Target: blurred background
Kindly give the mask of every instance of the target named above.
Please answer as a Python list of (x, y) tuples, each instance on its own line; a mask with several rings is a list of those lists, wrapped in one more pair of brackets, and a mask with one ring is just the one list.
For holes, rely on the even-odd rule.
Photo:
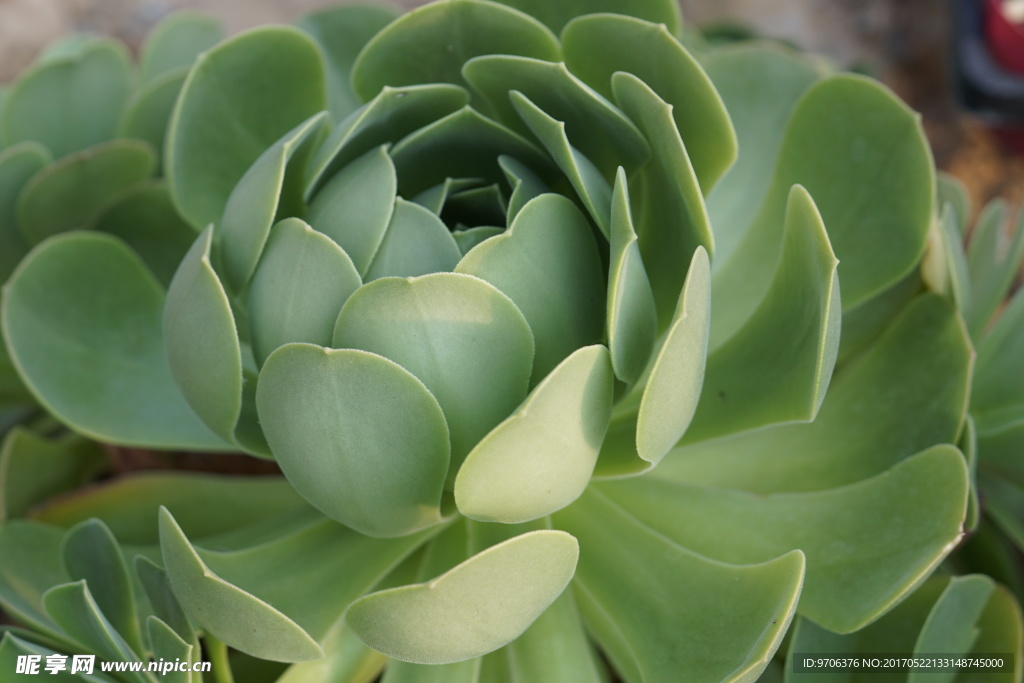
[[(957, 103), (952, 93), (954, 46), (961, 18), (954, 18), (953, 0), (680, 0), (684, 19), (690, 25), (703, 26), (741, 25), (759, 35), (780, 39), (807, 50), (823, 54), (837, 66), (862, 71), (882, 80), (921, 114), (939, 167), (956, 175), (968, 186), (976, 209), (989, 199), (999, 195), (1018, 205), (1024, 198), (1024, 157), (1009, 152), (1003, 140)], [(0, 83), (7, 82), (30, 63), (46, 43), (68, 32), (83, 31), (116, 36), (137, 47), (151, 25), (176, 8), (198, 9), (220, 18), (229, 34), (263, 23), (293, 21), (311, 10), (337, 3), (330, 0), (0, 0)], [(389, 4), (406, 8), (422, 4), (426, 0), (390, 0)]]

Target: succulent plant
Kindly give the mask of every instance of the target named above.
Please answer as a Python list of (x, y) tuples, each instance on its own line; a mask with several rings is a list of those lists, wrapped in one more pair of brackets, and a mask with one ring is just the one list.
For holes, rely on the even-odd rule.
[[(985, 576), (927, 579), (964, 537), (980, 510), (972, 489), (971, 340), (961, 312), (948, 210), (937, 222), (935, 172), (918, 118), (883, 87), (864, 77), (834, 73), (786, 50), (755, 44), (708, 49), (697, 60), (679, 43), (680, 20), (675, 2), (540, 3), (446, 0), (391, 18), (369, 8), (338, 8), (291, 27), (264, 27), (231, 38), (202, 53), (185, 77), (164, 140), (163, 166), (170, 201), (195, 238), (186, 252), (146, 251), (119, 233), (66, 224), (31, 250), (5, 288), (2, 321), (12, 361), (31, 393), (63, 424), (92, 441), (132, 448), (236, 452), (275, 460), (285, 478), (258, 479), (164, 472), (125, 477), (54, 499), (90, 475), (96, 445), (77, 436), (55, 443), (18, 429), (8, 437), (0, 497), (9, 520), (0, 529), (0, 547), (20, 559), (0, 569), (0, 604), (33, 631), (11, 630), (0, 653), (88, 650), (105, 659), (198, 658), (202, 640), (221, 680), (229, 680), (226, 645), (250, 681), (385, 681), (602, 681), (608, 665), (624, 681), (751, 680), (780, 673), (773, 659), (795, 617), (792, 645), (857, 652), (856, 634), (881, 634), (909, 613), (926, 644), (952, 633), (967, 651), (993, 640), (962, 641), (972, 628), (1021, 635), (1015, 599)], [(973, 622), (942, 615), (965, 600), (976, 608)], [(161, 221), (139, 217), (142, 230), (165, 235)], [(173, 279), (157, 271), (173, 259)]]

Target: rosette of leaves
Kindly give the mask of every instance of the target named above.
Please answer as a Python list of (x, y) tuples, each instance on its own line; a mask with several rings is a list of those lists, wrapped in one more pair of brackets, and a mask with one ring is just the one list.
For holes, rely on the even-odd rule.
[[(272, 458), (317, 517), (262, 519), (223, 544), (191, 533), (171, 506), (159, 513), (160, 559), (176, 600), (196, 628), (251, 658), (293, 663), (281, 681), (371, 681), (386, 666), (384, 681), (604, 680), (600, 651), (624, 681), (755, 680), (767, 666), (796, 614), (838, 634), (857, 631), (885, 614), (927, 577), (960, 540), (969, 505), (969, 471), (960, 444), (970, 380), (971, 345), (955, 306), (924, 286), (918, 273), (934, 213), (934, 172), (918, 118), (882, 87), (863, 77), (826, 73), (787, 53), (757, 46), (722, 49), (697, 62), (674, 37), (680, 22), (674, 2), (604, 3), (598, 8), (635, 14), (582, 14), (574, 4), (448, 0), (413, 11), (384, 27), (354, 56), (327, 21), (309, 33), (285, 27), (258, 28), (220, 44), (197, 60), (175, 106), (163, 159), (174, 205), (200, 233), (165, 290), (128, 243), (99, 233), (64, 233), (34, 248), (5, 291), (3, 319), (12, 356), (28, 386), (66, 425), (107, 442), (153, 448), (231, 450)], [(87, 492), (67, 522), (119, 514)], [(343, 118), (332, 105), (349, 95), (363, 104)], [(214, 496), (205, 514), (222, 514)]]

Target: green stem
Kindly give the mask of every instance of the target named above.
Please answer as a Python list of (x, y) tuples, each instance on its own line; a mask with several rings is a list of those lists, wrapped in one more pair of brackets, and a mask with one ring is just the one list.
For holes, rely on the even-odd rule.
[(231, 669), (228, 656), (228, 650), (226, 644), (211, 635), (207, 634), (204, 639), (213, 675), (216, 683), (234, 683), (233, 675)]

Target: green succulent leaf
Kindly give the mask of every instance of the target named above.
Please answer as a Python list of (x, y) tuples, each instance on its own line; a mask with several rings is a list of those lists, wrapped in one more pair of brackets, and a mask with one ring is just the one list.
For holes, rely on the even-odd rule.
[[(61, 584), (50, 589), (43, 595), (43, 602), (47, 612), (57, 625), (76, 642), (108, 661), (139, 661), (138, 656), (109, 621), (93, 597), (85, 579), (73, 582)], [(130, 680), (146, 682), (146, 676), (136, 674), (127, 676)]]
[(337, 122), (359, 107), (361, 102), (351, 85), (350, 76), (355, 61), (362, 48), (381, 30), (399, 15), (394, 9), (381, 5), (343, 5), (318, 11), (301, 19), (296, 25), (314, 38), (323, 50), (326, 58), (328, 86), (328, 103), (332, 118)]
[(165, 167), (171, 193), (182, 215), (198, 228), (219, 220), (234, 188), (253, 163), (285, 133), (326, 107), (326, 98), (323, 59), (314, 41), (299, 30), (286, 27), (264, 27), (251, 30), (223, 42), (199, 57), (182, 90), (171, 121), (166, 148)]
[(958, 228), (955, 224), (952, 208), (947, 206), (943, 210), (937, 223), (933, 225), (929, 233), (928, 249), (921, 266), (922, 281), (931, 289), (946, 296), (962, 311), (966, 311), (970, 305), (971, 295), (967, 263)]
[(499, 235), (506, 231), (504, 228), (485, 226), (478, 226), (462, 230), (456, 230), (452, 232), (452, 236), (455, 240), (463, 256), (464, 256), (479, 244), (488, 239)]
[(541, 0), (500, 0), (501, 4), (508, 5), (539, 19), (554, 32), (558, 33), (570, 20), (583, 15), (604, 12), (634, 16), (652, 22), (665, 24), (669, 32), (674, 35), (679, 32), (682, 22), (678, 5), (670, 0), (575, 0), (552, 3)]
[(499, 156), (498, 162), (512, 191), (508, 201), (508, 211), (506, 217), (506, 224), (511, 225), (521, 209), (533, 198), (549, 191), (548, 185), (534, 171), (520, 161), (508, 156)]
[(387, 357), (417, 377), (436, 398), (447, 420), (451, 438), (450, 485), (467, 454), (486, 434), (513, 411), (526, 396), (535, 347), (529, 325), (515, 304), (495, 287), (475, 277), (454, 273), (441, 273), (412, 278), (385, 278), (366, 284), (354, 293), (342, 310), (335, 329), (333, 347), (357, 349)]
[(27, 183), (48, 164), (52, 161), (50, 153), (42, 146), (34, 142), (23, 142), (0, 151), (0, 279), (5, 282), (20, 262), (29, 251), (30, 246), (20, 228), (17, 215), (18, 199)]
[(461, 68), (470, 58), (491, 54), (516, 55), (558, 62), (561, 53), (557, 39), (553, 33), (532, 17), (516, 10), (486, 0), (451, 0), (421, 7), (405, 14), (376, 35), (365, 47), (356, 60), (351, 77), (353, 89), (365, 102), (376, 96), (385, 86), (403, 86), (430, 83), (444, 83), (463, 84)]
[(1018, 351), (1024, 343), (1024, 293), (1018, 292), (1010, 301), (989, 332), (978, 343), (978, 353), (971, 400), (971, 409), (978, 421), (979, 430), (983, 432), (992, 431), (994, 427), (1014, 421), (1004, 416), (1019, 416), (1024, 410), (1024, 388), (1019, 379), (1024, 369), (1024, 359)]
[[(154, 657), (166, 662), (193, 661), (193, 645), (185, 641), (167, 624), (155, 616), (148, 616), (146, 623), (147, 636), (152, 647)], [(161, 675), (161, 683), (193, 683), (191, 671), (170, 671)]]
[(997, 201), (986, 207), (978, 221), (970, 242), (967, 255), (971, 298), (966, 313), (968, 325), (974, 338), (978, 338), (1006, 298), (1024, 258), (1024, 214), (1018, 215), (1012, 240), (1007, 240), (1003, 232), (1004, 212), (1002, 205)]
[(732, 338), (709, 356), (701, 397), (693, 422), (684, 439), (688, 443), (784, 422), (812, 422), (825, 397), (838, 351), (841, 318), (840, 291), (837, 264), (824, 225), (812, 199), (803, 187), (796, 186), (791, 190), (786, 217), (786, 230), (779, 262), (771, 284), (756, 312)]
[(952, 446), (938, 446), (911, 457), (886, 472), (854, 484), (824, 491), (765, 495), (642, 478), (604, 483), (599, 488), (638, 520), (688, 549), (722, 561), (743, 564), (765, 561), (797, 548), (806, 554), (807, 571), (798, 611), (826, 628), (845, 633), (856, 630), (881, 615), (917, 585), (949, 553), (961, 537), (969, 484), (964, 457)]
[[(617, 72), (629, 73), (669, 105), (666, 111), (675, 122), (676, 133), (687, 153), (700, 188), (706, 194), (736, 159), (737, 139), (724, 104), (708, 77), (698, 63), (674, 37), (672, 27), (611, 13), (581, 17), (570, 22), (561, 33), (567, 67), (590, 86), (606, 97), (612, 98)], [(644, 132), (655, 153), (661, 147), (660, 141), (650, 136), (633, 113), (619, 102), (625, 112)]]
[(217, 19), (197, 12), (181, 11), (173, 14), (155, 26), (148, 36), (140, 51), (139, 62), (140, 79), (143, 84), (150, 84), (162, 77), (183, 67), (190, 67), (200, 54), (214, 47), (223, 38)]
[(139, 139), (149, 143), (157, 153), (157, 161), (162, 161), (161, 157), (165, 144), (167, 130), (178, 97), (189, 72), (189, 68), (185, 66), (164, 74), (148, 83), (136, 92), (128, 103), (124, 114), (119, 125), (119, 133), (122, 137)]
[(155, 159), (153, 150), (146, 142), (123, 139), (100, 144), (64, 158), (40, 171), (24, 186), (17, 205), (18, 224), (27, 241), (36, 244), (56, 234), (89, 227), (106, 204), (127, 188), (150, 177), (154, 169)]
[[(180, 638), (189, 643), (194, 642), (197, 635), (174, 594), (167, 575), (163, 568), (144, 556), (136, 555), (134, 562), (134, 570), (144, 591), (155, 618), (159, 619), (162, 625), (172, 631)], [(151, 641), (154, 634), (149, 633)]]
[(62, 531), (51, 526), (22, 520), (13, 520), (0, 525), (0, 555), (5, 559), (0, 565), (0, 602), (5, 612), (33, 630), (62, 642), (68, 640), (47, 613), (43, 603), (43, 594), (52, 587), (70, 581), (62, 560)]
[(0, 137), (5, 145), (12, 146), (19, 142), (32, 140), (42, 143), (57, 159), (114, 138), (116, 130), (132, 86), (132, 76), (128, 53), (120, 43), (107, 40), (88, 39), (80, 48), (42, 61), (18, 79), (6, 93), (0, 118)]
[(509, 670), (514, 681), (542, 680), (548, 676), (565, 683), (598, 683), (603, 680), (597, 655), (588, 641), (578, 607), (571, 591), (566, 591), (518, 638), (510, 643), (503, 652), (507, 654)]
[(797, 550), (760, 565), (740, 566), (720, 563), (695, 554), (642, 524), (599, 493), (587, 492), (577, 503), (556, 514), (556, 522), (580, 539), (581, 559), (573, 586), (586, 625), (628, 683), (688, 680), (753, 681), (765, 667), (779, 645), (794, 614), (804, 572), (804, 556)]
[(2, 311), (4, 332), (13, 361), (32, 392), (44, 406), (80, 433), (105, 442), (171, 448), (223, 449), (226, 445), (202, 425), (182, 398), (172, 379), (160, 330), (164, 292), (136, 255), (116, 238), (100, 234), (74, 233), (55, 237), (36, 248), (19, 267), (6, 287)]
[(387, 229), (366, 273), (366, 281), (392, 276), (401, 277), (413, 277), (438, 272), (451, 271), (463, 256), (453, 235), (439, 217), (420, 205), (397, 198)]
[(261, 422), (281, 468), (299, 492), (326, 515), (368, 535), (382, 537), (403, 535), (440, 522), (439, 505), (449, 463), (449, 433), (439, 403), (419, 380), (394, 362), (373, 354), (352, 349), (332, 350), (306, 344), (289, 344), (272, 353), (262, 371), (257, 397)]
[(468, 455), (455, 480), (455, 496), (460, 512), (471, 519), (508, 523), (521, 523), (545, 516), (569, 504), (581, 495), (590, 480), (610, 417), (614, 381), (607, 349), (596, 345), (579, 349), (560, 364), (539, 384), (515, 412), (486, 436)]
[(966, 187), (956, 177), (941, 171), (936, 174), (936, 207), (940, 212), (947, 203), (952, 206), (957, 225), (962, 237), (966, 230), (969, 217), (971, 213), (971, 203), (969, 194)]
[(510, 228), (501, 235), (480, 244), (462, 258), (454, 271), (476, 276), (494, 285), (514, 302), (530, 325), (536, 345), (531, 383), (537, 383), (574, 350), (600, 340), (604, 313), (604, 285), (600, 255), (589, 222), (571, 201), (559, 195), (545, 194), (530, 201), (517, 215)]
[(572, 536), (561, 531), (540, 530), (524, 534), (489, 548), (427, 583), (405, 586), (370, 594), (353, 603), (346, 613), (347, 624), (369, 645), (394, 658), (420, 664), (445, 664), (480, 656), (501, 647), (521, 635), (562, 592), (572, 577), (578, 558), (578, 544)]
[(160, 515), (160, 540), (167, 573), (176, 596), (189, 615), (201, 626), (234, 648), (264, 659), (291, 662), (315, 659), (323, 655), (322, 649), (300, 626), (266, 602), (223, 580), (208, 568), (189, 542), (169, 512), (162, 508)]

